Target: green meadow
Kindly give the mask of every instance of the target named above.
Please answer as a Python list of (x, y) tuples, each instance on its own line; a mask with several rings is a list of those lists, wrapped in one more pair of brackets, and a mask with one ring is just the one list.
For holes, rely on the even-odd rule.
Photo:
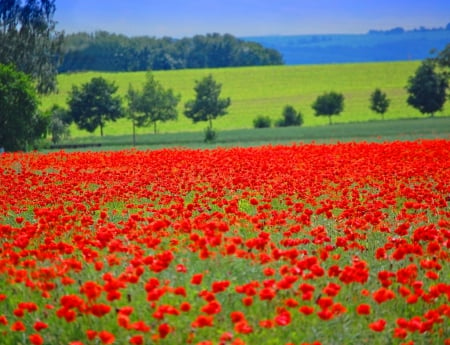
[[(200, 132), (206, 127), (205, 123), (194, 124), (183, 115), (184, 103), (194, 97), (193, 87), (196, 81), (209, 74), (222, 84), (222, 96), (231, 98), (232, 103), (226, 116), (216, 119), (213, 125), (216, 130), (221, 131), (253, 128), (253, 119), (259, 115), (269, 116), (274, 120), (280, 118), (284, 106), (290, 104), (303, 114), (305, 128), (328, 125), (328, 117), (315, 117), (311, 105), (318, 95), (330, 91), (342, 92), (345, 97), (344, 111), (338, 116), (333, 117), (333, 123), (340, 124), (381, 120), (380, 116), (369, 109), (369, 97), (375, 88), (381, 88), (391, 100), (391, 104), (385, 116), (385, 120), (417, 118), (424, 115), (406, 104), (407, 94), (405, 88), (409, 77), (413, 75), (420, 62), (416, 61), (397, 62), (320, 65), (272, 66), (256, 67), (162, 71), (153, 72), (155, 77), (165, 88), (171, 88), (181, 95), (178, 120), (158, 124), (159, 133)], [(72, 85), (80, 85), (89, 81), (94, 77), (101, 76), (117, 85), (126, 105), (125, 95), (130, 84), (139, 89), (145, 81), (145, 72), (112, 73), (96, 72), (84, 72), (58, 75), (59, 93), (42, 97), (41, 106), (44, 110), (49, 108), (54, 104), (65, 106)], [(104, 130), (105, 134), (113, 136), (131, 134), (131, 122), (125, 118), (115, 122), (108, 122)], [(99, 131), (93, 134), (79, 130), (73, 125), (71, 129), (71, 137), (99, 136)], [(435, 115), (439, 117), (449, 115), (450, 106), (448, 101), (443, 112)], [(152, 133), (153, 127), (137, 129), (137, 134)]]

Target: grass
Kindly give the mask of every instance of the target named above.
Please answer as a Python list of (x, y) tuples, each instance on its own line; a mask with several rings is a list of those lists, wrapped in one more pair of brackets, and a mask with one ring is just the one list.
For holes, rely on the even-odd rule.
[[(205, 122), (194, 124), (183, 115), (183, 109), (185, 102), (194, 97), (194, 82), (211, 73), (216, 80), (222, 84), (222, 96), (231, 98), (232, 102), (228, 114), (214, 121), (214, 127), (221, 131), (253, 128), (253, 118), (259, 115), (266, 115), (275, 120), (280, 118), (284, 106), (290, 104), (302, 113), (307, 127), (326, 125), (329, 118), (314, 116), (311, 105), (318, 95), (328, 91), (342, 92), (345, 97), (345, 108), (341, 115), (332, 119), (337, 123), (362, 122), (376, 120), (381, 117), (369, 110), (369, 97), (375, 88), (381, 88), (391, 100), (390, 108), (385, 115), (386, 119), (403, 119), (423, 116), (416, 110), (407, 105), (405, 86), (409, 77), (413, 75), (420, 62), (416, 61), (398, 62), (322, 65), (275, 66), (165, 71), (154, 72), (155, 78), (165, 86), (181, 94), (178, 120), (158, 124), (159, 133), (194, 132), (202, 132), (206, 126)], [(54, 104), (65, 106), (72, 85), (80, 85), (89, 81), (94, 77), (101, 76), (117, 85), (121, 96), (125, 95), (130, 84), (137, 88), (141, 87), (145, 79), (145, 72), (113, 73), (93, 72), (63, 74), (58, 77), (60, 93), (42, 97), (42, 109), (48, 109)], [(106, 123), (105, 134), (116, 136), (131, 134), (131, 124), (126, 118), (115, 122)], [(71, 131), (73, 137), (85, 137), (99, 134), (99, 130), (92, 134), (72, 126)], [(152, 128), (138, 129), (138, 134), (152, 133)], [(448, 103), (446, 107), (438, 116), (447, 115), (450, 109)]]
[[(213, 144), (204, 144), (203, 139), (203, 133), (193, 132), (186, 132), (159, 134), (142, 134), (137, 136), (136, 140), (138, 149), (156, 149), (168, 147), (210, 148), (219, 146), (223, 147), (230, 146), (256, 146), (269, 143), (280, 144), (318, 142), (375, 141), (379, 142), (401, 140), (401, 141), (430, 138), (450, 138), (450, 117), (394, 120), (380, 120), (363, 123), (352, 123), (310, 127), (293, 127), (227, 130), (219, 131), (217, 141)], [(63, 142), (66, 144), (102, 143), (101, 147), (87, 148), (91, 151), (98, 150), (114, 150), (132, 148), (132, 139), (131, 134), (115, 136), (109, 135), (102, 138), (98, 136), (83, 137), (73, 138)]]

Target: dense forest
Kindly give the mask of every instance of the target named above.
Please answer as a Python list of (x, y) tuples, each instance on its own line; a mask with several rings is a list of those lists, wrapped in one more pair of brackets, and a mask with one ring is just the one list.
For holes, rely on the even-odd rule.
[(141, 37), (131, 37), (100, 31), (91, 34), (87, 33), (78, 33), (65, 36), (65, 52), (63, 62), (59, 68), (59, 72), (84, 71), (88, 70), (105, 71), (127, 71), (162, 70), (192, 68), (227, 67), (269, 65), (278, 65), (283, 64), (282, 56), (276, 49), (265, 48), (260, 44), (255, 42), (240, 40), (229, 34), (222, 35), (218, 34), (198, 35), (191, 38), (176, 39), (167, 37), (157, 38), (145, 36)]

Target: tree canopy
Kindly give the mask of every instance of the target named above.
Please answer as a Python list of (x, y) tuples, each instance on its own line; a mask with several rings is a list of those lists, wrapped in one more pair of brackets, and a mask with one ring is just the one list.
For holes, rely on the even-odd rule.
[(296, 111), (294, 107), (290, 105), (286, 105), (283, 110), (282, 114), (282, 118), (276, 122), (276, 125), (281, 127), (292, 126), (301, 126), (303, 123), (303, 118), (301, 113)]
[(33, 84), (29, 76), (22, 72), (17, 71), (13, 66), (0, 65), (0, 147), (2, 147), (7, 151), (27, 150), (30, 146), (34, 146), (35, 142), (45, 135), (47, 123), (44, 118), (38, 112), (38, 102), (36, 92)]
[(330, 126), (332, 123), (331, 117), (335, 115), (339, 115), (343, 111), (344, 107), (344, 98), (343, 94), (335, 92), (329, 92), (322, 95), (318, 96), (314, 103), (313, 102), (312, 107), (315, 111), (315, 116), (328, 116), (329, 120)]
[(108, 81), (101, 77), (94, 77), (90, 82), (83, 84), (81, 88), (77, 86), (73, 86), (68, 98), (69, 114), (72, 119), (78, 126), (81, 129), (87, 130), (89, 132), (94, 132), (99, 126), (102, 137), (104, 128), (106, 121), (114, 121), (123, 116), (120, 97), (114, 95), (118, 89), (114, 83)]
[(407, 103), (417, 109), (423, 114), (429, 114), (433, 116), (435, 112), (442, 110), (446, 100), (446, 90), (448, 86), (447, 78), (442, 74), (436, 72), (434, 62), (430, 60), (425, 60), (418, 68), (413, 76), (410, 77), (406, 88), (409, 95), (407, 99)]
[(130, 71), (163, 70), (191, 68), (207, 68), (283, 64), (282, 55), (273, 49), (265, 48), (260, 44), (241, 40), (229, 34), (222, 35), (218, 34), (197, 35), (191, 38), (176, 39), (168, 37), (158, 38), (145, 36), (141, 37), (129, 37), (122, 35), (111, 34), (105, 31), (100, 31), (92, 34), (84, 33), (68, 35), (65, 39), (65, 52), (64, 60), (60, 68), (61, 72), (90, 70), (105, 71)]
[(370, 109), (379, 114), (384, 118), (384, 114), (387, 110), (390, 104), (390, 100), (387, 97), (386, 93), (383, 92), (378, 88), (373, 91), (370, 97)]
[(63, 34), (56, 31), (56, 22), (52, 19), (56, 9), (55, 0), (28, 0), (24, 1), (18, 0), (2, 0), (0, 3), (0, 63), (5, 64), (14, 64), (18, 70), (28, 74), (37, 81), (37, 90), (42, 93), (47, 93), (56, 89), (56, 78), (58, 65), (61, 59), (62, 53)]
[(195, 100), (188, 101), (185, 105), (185, 116), (193, 120), (194, 123), (201, 121), (209, 121), (209, 129), (212, 129), (212, 120), (227, 113), (226, 109), (230, 106), (231, 102), (230, 98), (220, 98), (222, 84), (216, 82), (211, 74), (196, 82), (194, 89), (196, 94)]
[(153, 124), (155, 134), (157, 130), (156, 126), (158, 121), (164, 122), (170, 120), (176, 120), (178, 116), (177, 110), (177, 106), (180, 100), (180, 95), (175, 95), (172, 89), (164, 89), (162, 85), (156, 80), (151, 72), (148, 72), (145, 84), (141, 90), (136, 91), (130, 86), (128, 93), (129, 113), (134, 125), (138, 127), (144, 127)]

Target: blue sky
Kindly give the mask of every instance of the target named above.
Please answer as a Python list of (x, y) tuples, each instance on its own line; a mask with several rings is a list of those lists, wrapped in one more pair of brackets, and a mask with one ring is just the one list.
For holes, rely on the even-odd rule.
[(249, 36), (299, 34), (350, 33), (364, 33), (371, 29), (383, 30), (399, 26), (409, 29), (420, 27), (437, 27), (446, 26), (450, 21), (450, 0), (271, 0), (98, 0), (56, 0), (57, 8), (55, 18), (58, 22), (58, 29), (64, 30), (68, 33), (83, 31), (88, 32), (99, 30), (125, 34), (130, 36), (145, 35), (154, 36), (189, 37), (196, 34), (217, 33), (229, 33), (239, 37)]

